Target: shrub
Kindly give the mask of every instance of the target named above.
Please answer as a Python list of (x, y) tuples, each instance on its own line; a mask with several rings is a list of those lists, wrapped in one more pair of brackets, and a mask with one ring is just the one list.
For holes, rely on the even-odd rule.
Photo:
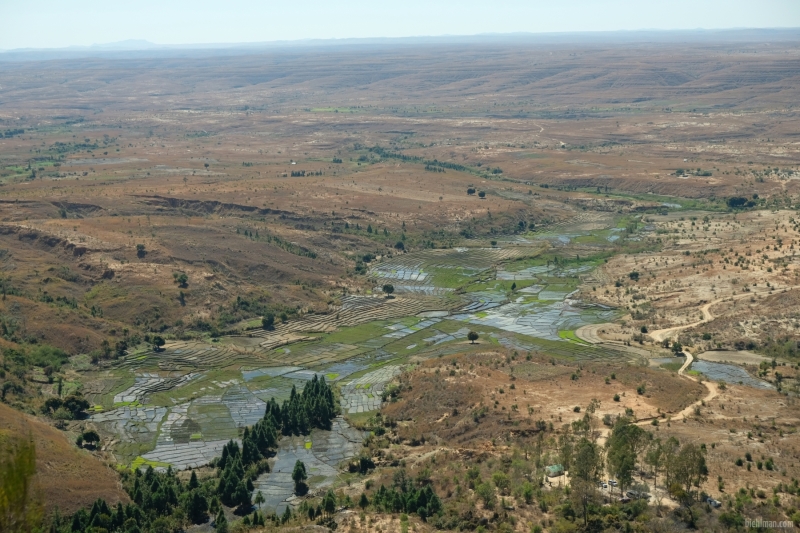
[(492, 476), (492, 480), (495, 485), (502, 494), (507, 494), (511, 484), (509, 477), (505, 473), (501, 472), (495, 472)]
[(475, 488), (475, 492), (478, 497), (483, 501), (485, 508), (489, 509), (494, 508), (495, 500), (495, 492), (491, 485), (485, 482), (478, 484)]
[(526, 482), (522, 484), (521, 494), (526, 504), (531, 504), (533, 500), (534, 490), (533, 486), (530, 482)]

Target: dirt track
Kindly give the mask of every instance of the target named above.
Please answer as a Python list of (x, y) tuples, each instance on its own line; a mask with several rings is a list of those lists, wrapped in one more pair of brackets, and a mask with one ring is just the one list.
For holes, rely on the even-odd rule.
[[(763, 293), (768, 293), (768, 291), (754, 291), (714, 300), (703, 305), (699, 308), (703, 315), (704, 319), (691, 323), (649, 332), (650, 337), (656, 342), (661, 342), (670, 337), (672, 333), (691, 328), (711, 321), (715, 318), (710, 311), (711, 306), (727, 301), (737, 300), (754, 296)], [(800, 286), (791, 286), (775, 290), (781, 290), (785, 291), (800, 288)]]

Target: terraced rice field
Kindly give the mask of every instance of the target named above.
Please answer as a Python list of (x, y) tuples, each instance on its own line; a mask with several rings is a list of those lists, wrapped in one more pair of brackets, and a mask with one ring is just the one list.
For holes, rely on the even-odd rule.
[(262, 508), (268, 510), (275, 510), (280, 515), (288, 505), (299, 504), (299, 500), (293, 496), (294, 483), (291, 474), (296, 461), (300, 460), (306, 465), (312, 494), (325, 490), (337, 480), (340, 463), (358, 454), (365, 436), (363, 432), (353, 429), (341, 417), (334, 420), (331, 431), (313, 430), (309, 436), (300, 436), (284, 437), (280, 440), (278, 452), (270, 472), (259, 477), (254, 484), (255, 492), (261, 491), (265, 501)]
[[(86, 388), (106, 410), (99, 409), (90, 419), (100, 430), (115, 437), (118, 460), (136, 465), (172, 466), (181, 469), (203, 465), (219, 454), (226, 441), (237, 438), (242, 427), (255, 423), (265, 412), (266, 400), (286, 400), (293, 386), (300, 388), (316, 374), (338, 385), (343, 415), (367, 413), (380, 409), (385, 386), (409, 364), (410, 357), (430, 357), (465, 349), (467, 333), (474, 328), (484, 341), (519, 350), (537, 350), (572, 360), (631, 358), (628, 354), (610, 348), (582, 344), (568, 334), (580, 325), (611, 320), (613, 310), (588, 307), (570, 298), (579, 276), (589, 268), (524, 264), (543, 249), (541, 242), (503, 248), (432, 250), (399, 256), (373, 266), (369, 273), (378, 285), (393, 282), (399, 297), (344, 296), (341, 307), (325, 315), (310, 315), (268, 330), (259, 329), (214, 341), (171, 341), (160, 352), (144, 351), (130, 354), (111, 371), (101, 375)], [(284, 437), (270, 473), (261, 477), (255, 487), (268, 499), (265, 508), (280, 510), (293, 502), (290, 470), (298, 457), (309, 467), (312, 491), (334, 483), (341, 462), (359, 453), (362, 436), (339, 417), (332, 432), (314, 431), (310, 437)], [(521, 288), (512, 292), (510, 282), (519, 280)], [(510, 270), (502, 265), (508, 260), (515, 260)]]

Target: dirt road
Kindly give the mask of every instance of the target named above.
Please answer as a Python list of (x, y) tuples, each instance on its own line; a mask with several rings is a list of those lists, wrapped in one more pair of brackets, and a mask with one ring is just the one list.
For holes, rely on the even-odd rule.
[[(758, 291), (756, 292), (748, 292), (735, 295), (714, 300), (703, 305), (699, 309), (703, 315), (703, 319), (696, 322), (664, 329), (651, 331), (649, 334), (652, 339), (657, 342), (661, 342), (670, 337), (672, 333), (700, 325), (710, 321), (715, 318), (709, 310), (712, 306), (722, 302), (742, 299), (765, 293), (769, 294), (769, 291)], [(774, 288), (773, 292), (777, 292), (798, 289), (800, 286), (790, 286), (792, 287)]]

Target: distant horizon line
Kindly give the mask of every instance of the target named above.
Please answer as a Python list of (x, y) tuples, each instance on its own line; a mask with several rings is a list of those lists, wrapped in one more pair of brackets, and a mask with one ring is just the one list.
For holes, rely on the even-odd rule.
[(262, 47), (286, 47), (307, 45), (366, 44), (377, 42), (420, 43), (425, 41), (470, 40), (514, 38), (536, 38), (581, 36), (591, 37), (622, 35), (629, 36), (645, 34), (693, 34), (759, 32), (799, 32), (796, 37), (800, 42), (800, 27), (788, 27), (777, 27), (680, 28), (670, 29), (650, 28), (609, 30), (588, 30), (541, 32), (490, 32), (474, 34), (453, 34), (404, 36), (396, 37), (347, 37), (284, 39), (261, 41), (187, 43), (164, 44), (136, 38), (104, 43), (94, 43), (90, 45), (72, 45), (57, 47), (0, 49), (0, 54), (16, 54), (52, 52), (130, 52), (231, 49), (250, 49)]

